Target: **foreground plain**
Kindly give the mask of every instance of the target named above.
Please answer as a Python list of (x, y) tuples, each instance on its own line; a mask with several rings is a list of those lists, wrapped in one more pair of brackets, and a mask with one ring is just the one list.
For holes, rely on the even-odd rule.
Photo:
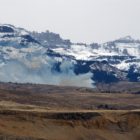
[(5, 139), (10, 140), (18, 139), (19, 140), (35, 140), (39, 139), (46, 140), (140, 140), (140, 94), (116, 93), (99, 93), (99, 91), (91, 89), (70, 87), (49, 86), (45, 85), (19, 84), (13, 84), (11, 83), (7, 84), (1, 83), (0, 86), (0, 139), (5, 140)]

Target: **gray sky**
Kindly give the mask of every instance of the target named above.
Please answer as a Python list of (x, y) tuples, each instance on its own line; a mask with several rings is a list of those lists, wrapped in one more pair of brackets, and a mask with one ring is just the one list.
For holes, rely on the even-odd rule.
[(70, 39), (75, 42), (85, 42), (89, 43), (94, 42), (104, 42), (121, 37), (129, 35), (136, 38), (140, 38), (140, 0), (0, 0), (0, 23), (6, 23), (13, 24), (17, 26), (23, 27), (29, 30), (35, 30), (40, 31), (49, 30), (53, 32), (60, 33), (62, 37)]

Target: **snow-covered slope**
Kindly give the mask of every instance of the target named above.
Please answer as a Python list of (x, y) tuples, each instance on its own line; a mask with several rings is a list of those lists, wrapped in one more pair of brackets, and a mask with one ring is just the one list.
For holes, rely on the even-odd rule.
[[(139, 61), (140, 63), (140, 42), (139, 40), (135, 40), (129, 36), (127, 36), (114, 41), (113, 41), (102, 44), (95, 44), (95, 47), (94, 44), (88, 45), (83, 44), (81, 45), (73, 44), (68, 48), (61, 47), (57, 48), (54, 48), (53, 51), (65, 55), (73, 56), (76, 60), (86, 60), (90, 61), (95, 60), (101, 61), (106, 60), (104, 61), (109, 61), (111, 65), (119, 69), (124, 70), (129, 70), (130, 67), (134, 65), (140, 66)], [(121, 58), (125, 57), (124, 58), (124, 59)], [(117, 56), (117, 61), (116, 59)], [(120, 61), (119, 59), (120, 57)]]
[(139, 58), (140, 56), (140, 41), (132, 39), (131, 37), (127, 36), (128, 37), (121, 38), (117, 40), (110, 42), (108, 42), (103, 44), (99, 44), (94, 47), (94, 45), (93, 44), (89, 45), (83, 44), (76, 45), (78, 44), (73, 44), (69, 47), (67, 47), (65, 48), (60, 46), (59, 48), (53, 48), (53, 50), (62, 54), (65, 54), (70, 55), (75, 57), (75, 59), (84, 60), (91, 60), (98, 57), (103, 56), (134, 56)]
[(102, 44), (92, 43), (94, 44), (72, 43), (68, 40), (65, 40), (60, 37), (60, 35), (50, 32), (36, 33), (38, 32), (30, 32), (22, 28), (18, 28), (11, 25), (3, 24), (5, 25), (0, 25), (0, 81), (9, 82), (23, 82), (40, 83), (60, 85), (78, 86), (93, 87), (95, 83), (102, 82), (108, 83), (122, 81), (133, 81), (137, 82), (140, 81), (140, 41), (134, 39), (129, 36), (122, 38), (109, 42)]
[(104, 47), (100, 47), (100, 49), (94, 49), (89, 45), (81, 45), (73, 44), (68, 48), (55, 48), (52, 50), (58, 53), (72, 56), (76, 59), (79, 60), (93, 60), (100, 56), (113, 56), (118, 54), (115, 52), (110, 53), (109, 50), (105, 50)]
[(131, 56), (140, 57), (140, 42), (139, 40), (135, 40), (129, 36), (125, 36), (127, 37), (121, 38), (119, 39), (114, 41), (103, 44), (103, 47), (108, 50), (110, 50), (110, 52), (115, 52), (119, 54), (117, 55), (127, 55)]

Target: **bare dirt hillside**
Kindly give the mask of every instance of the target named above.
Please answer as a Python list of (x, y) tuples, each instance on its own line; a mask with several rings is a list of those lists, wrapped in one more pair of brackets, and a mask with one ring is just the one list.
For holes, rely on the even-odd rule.
[(117, 93), (100, 93), (100, 92), (93, 89), (82, 88), (70, 87), (53, 86), (45, 85), (40, 85), (24, 84), (0, 83), (0, 101), (9, 101), (17, 103), (24, 105), (34, 105), (44, 107), (46, 107), (50, 109), (59, 110), (57, 109), (64, 110), (62, 109), (75, 110), (79, 109), (82, 110), (93, 110), (97, 109), (118, 110), (125, 110), (140, 109), (140, 94)]
[(67, 87), (63, 87), (43, 85), (19, 84), (14, 84), (10, 83), (8, 84), (1, 83), (0, 86), (0, 140), (140, 140), (140, 94), (114, 93), (116, 94), (108, 93), (100, 93), (95, 90), (83, 88)]
[(24, 140), (29, 139), (33, 140), (35, 139), (58, 140), (139, 140), (140, 138), (140, 111), (130, 111), (132, 112), (124, 111), (109, 111), (80, 112), (38, 112), (40, 111), (35, 112), (9, 110), (1, 110), (0, 113), (0, 139), (19, 139)]

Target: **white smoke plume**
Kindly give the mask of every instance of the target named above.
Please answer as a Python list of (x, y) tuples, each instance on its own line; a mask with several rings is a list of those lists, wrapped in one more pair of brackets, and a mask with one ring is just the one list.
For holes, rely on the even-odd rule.
[(77, 75), (73, 72), (73, 70), (74, 64), (69, 61), (63, 61), (60, 66), (60, 68), (61, 72), (59, 72), (52, 70), (52, 68), (54, 65), (55, 61), (49, 58), (46, 64), (41, 64), (43, 63), (36, 59), (34, 61), (32, 60), (24, 60), (20, 61), (14, 60), (8, 61), (4, 66), (0, 68), (0, 81), (8, 82), (27, 83), (31, 83), (57, 85), (69, 86), (88, 87), (93, 87), (93, 81), (91, 80), (92, 74), (92, 73), (81, 74)]

